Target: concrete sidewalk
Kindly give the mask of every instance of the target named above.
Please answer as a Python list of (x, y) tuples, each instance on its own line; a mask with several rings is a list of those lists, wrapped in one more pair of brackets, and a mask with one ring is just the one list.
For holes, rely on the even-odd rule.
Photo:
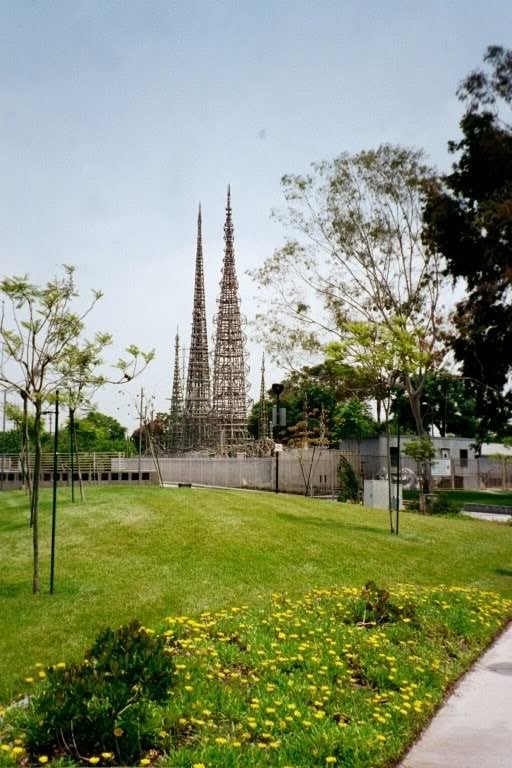
[(512, 768), (512, 624), (461, 681), (445, 704), (434, 718), (426, 731), (401, 764), (400, 768)]

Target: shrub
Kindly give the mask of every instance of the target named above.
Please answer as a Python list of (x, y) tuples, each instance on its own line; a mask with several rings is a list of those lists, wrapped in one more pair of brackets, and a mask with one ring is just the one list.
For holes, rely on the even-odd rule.
[(403, 618), (413, 618), (415, 614), (415, 607), (413, 603), (408, 601), (399, 606), (390, 600), (390, 593), (386, 590), (377, 586), (374, 581), (368, 581), (361, 593), (360, 599), (356, 603), (353, 615), (353, 620), (362, 625), (367, 626), (373, 626), (378, 624), (391, 623), (395, 622)]
[(133, 622), (116, 630), (107, 629), (101, 632), (82, 663), (63, 668), (55, 667), (49, 669), (44, 684), (33, 696), (24, 714), (27, 751), (32, 754), (43, 752), (55, 755), (65, 754), (83, 758), (102, 752), (112, 752), (121, 764), (135, 764), (143, 751), (153, 744), (156, 725), (152, 723), (154, 704), (164, 700), (172, 683), (172, 667), (164, 638), (144, 629), (137, 620)]
[(434, 501), (431, 507), (431, 512), (433, 515), (450, 514), (456, 512), (457, 510), (451, 502), (446, 494), (440, 494)]
[(341, 455), (337, 470), (338, 484), (339, 488), (338, 501), (349, 502), (353, 502), (355, 503), (359, 501), (360, 487), (359, 481), (353, 468), (346, 458)]

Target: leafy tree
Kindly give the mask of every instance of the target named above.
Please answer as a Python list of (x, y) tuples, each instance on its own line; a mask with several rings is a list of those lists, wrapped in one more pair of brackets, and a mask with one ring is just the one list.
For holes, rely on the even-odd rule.
[(372, 437), (378, 434), (378, 426), (371, 413), (368, 403), (351, 397), (347, 402), (339, 404), (334, 413), (334, 426), (332, 435), (335, 440), (352, 439), (361, 440), (367, 437)]
[[(342, 327), (342, 341), (327, 344), (327, 353), (330, 358), (343, 360), (364, 372), (367, 379), (371, 384), (371, 391), (382, 404), (385, 416), (388, 478), (391, 478), (390, 435), (390, 419), (393, 396), (397, 386), (404, 377), (412, 378), (416, 372), (424, 368), (427, 353), (423, 352), (421, 345), (407, 329), (401, 318), (394, 318), (391, 324), (357, 321), (346, 321)], [(394, 533), (391, 483), (388, 483), (388, 495), (390, 530)]]
[(75, 425), (79, 451), (90, 452), (103, 452), (122, 451), (126, 450), (125, 428), (114, 418), (95, 410), (91, 410), (85, 417), (76, 419)]
[(357, 503), (359, 500), (360, 490), (360, 486), (358, 478), (352, 466), (344, 456), (341, 456), (338, 464), (337, 473), (339, 491), (338, 494), (338, 501)]
[[(451, 434), (461, 437), (467, 437), (474, 438), (477, 433), (479, 422), (475, 414), (475, 400), (472, 389), (468, 382), (461, 377), (442, 372), (430, 372), (425, 378), (423, 393), (421, 403), (424, 427), (429, 433), (433, 424), (442, 437)], [(398, 412), (400, 417), (400, 425), (402, 432), (415, 432), (415, 424), (408, 400), (401, 391), (397, 391), (392, 408), (394, 415)]]
[[(303, 420), (304, 399), (307, 398), (310, 414), (310, 420), (318, 422), (319, 416), (323, 409), (327, 431), (333, 443), (341, 439), (335, 424), (337, 409), (344, 403), (350, 400), (364, 402), (364, 398), (369, 396), (371, 385), (363, 369), (358, 370), (338, 359), (326, 358), (323, 362), (313, 366), (306, 366), (297, 371), (293, 371), (283, 380), (284, 390), (280, 398), (280, 405), (286, 408), (288, 429)], [(253, 405), (249, 419), (249, 429), (254, 436), (258, 435), (259, 402)], [(279, 440), (287, 444), (290, 431), (282, 429), (279, 435)], [(269, 408), (275, 397), (270, 389), (268, 395)], [(368, 407), (362, 404), (363, 409)]]
[(425, 164), (421, 151), (384, 144), (377, 149), (351, 155), (344, 153), (330, 162), (314, 164), (310, 173), (303, 176), (284, 176), (282, 183), (288, 208), (277, 216), (293, 230), (293, 236), (252, 274), (261, 290), (264, 310), (258, 317), (259, 334), (275, 358), (294, 369), (296, 356), (318, 353), (328, 341), (343, 339), (346, 323), (357, 322), (373, 326), (383, 325), (396, 334), (399, 321), (408, 344), (417, 347), (407, 351), (422, 362), (420, 366), (401, 368), (399, 375), (410, 402), (418, 434), (424, 434), (421, 399), (426, 374), (437, 366), (442, 352), (442, 326), (440, 314), (441, 261), (436, 251), (425, 247), (422, 240), (422, 210), (427, 189), (436, 184), (434, 171)]
[(406, 444), (403, 451), (405, 455), (413, 459), (416, 463), (418, 476), (424, 493), (429, 493), (430, 489), (431, 469), (431, 463), (436, 454), (435, 449), (431, 440), (428, 436), (424, 436)]
[(488, 68), (471, 72), (458, 89), (458, 97), (467, 107), (460, 123), (462, 138), (449, 142), (449, 151), (458, 155), (450, 173), (444, 176), (442, 186), (430, 188), (425, 213), (425, 237), (434, 249), (441, 252), (446, 259), (448, 272), (455, 281), (463, 280), (467, 287), (466, 297), (458, 303), (454, 319), (456, 331), (452, 344), (456, 357), (462, 364), (463, 375), (473, 386), (477, 416), (481, 418), (478, 434), (481, 442), (490, 431), (498, 431), (509, 420), (512, 410), (512, 395), (508, 386), (512, 368), (512, 124), (504, 120), (504, 112), (512, 107), (512, 51), (491, 45), (483, 58)]

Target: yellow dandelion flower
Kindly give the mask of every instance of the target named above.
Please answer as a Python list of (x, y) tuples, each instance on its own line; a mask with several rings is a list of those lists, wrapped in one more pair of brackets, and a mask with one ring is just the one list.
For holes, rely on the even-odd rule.
[(10, 749), (9, 745), (3, 743), (0, 745), (0, 749), (3, 751), (7, 751), (6, 752), (10, 750)]
[(223, 745), (227, 743), (227, 739), (223, 737), (219, 737), (215, 739), (215, 743), (219, 745)]
[(326, 764), (331, 765), (333, 765), (337, 763), (337, 758), (333, 756), (328, 756), (325, 760)]
[(38, 762), (43, 765), (47, 763), (49, 758), (46, 755), (42, 755), (38, 757)]
[(15, 746), (14, 748), (13, 746), (12, 753), (11, 751), (12, 756), (16, 756), (21, 755), (24, 751), (23, 747), (19, 746)]
[(121, 737), (124, 733), (123, 729), (119, 727), (116, 727), (113, 732), (113, 735), (117, 737)]
[(88, 758), (88, 762), (92, 765), (96, 765), (100, 760), (100, 758), (96, 756), (95, 756)]
[(206, 768), (206, 767), (204, 763), (197, 763), (193, 764), (192, 768)]
[(113, 759), (114, 755), (112, 752), (102, 752), (101, 755), (105, 760), (108, 760)]

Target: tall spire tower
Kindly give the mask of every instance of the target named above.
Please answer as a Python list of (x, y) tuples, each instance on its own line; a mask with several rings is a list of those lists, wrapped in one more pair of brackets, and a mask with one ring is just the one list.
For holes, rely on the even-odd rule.
[(185, 407), (185, 423), (184, 448), (191, 450), (197, 450), (205, 448), (211, 442), (210, 425), (210, 413), (211, 409), (210, 392), (210, 378), (205, 300), (203, 255), (202, 246), (202, 230), (201, 207), (199, 206), (197, 229), (197, 238), (194, 297), (191, 339), (189, 354)]
[(172, 454), (178, 453), (182, 450), (183, 446), (183, 390), (180, 366), (180, 346), (178, 330), (175, 339), (175, 347), (174, 370), (170, 412), (169, 417), (169, 449)]
[(260, 440), (268, 438), (268, 430), (269, 422), (267, 410), (266, 400), (265, 377), (265, 358), (263, 354), (262, 359), (261, 378), (259, 409), (259, 418), (258, 437)]
[(245, 338), (242, 327), (246, 319), (241, 315), (238, 282), (236, 274), (234, 252), (234, 238), (230, 192), (228, 185), (226, 213), (224, 232), (225, 247), (217, 315), (214, 321), (216, 325), (213, 381), (212, 408), (217, 444), (223, 450), (241, 446), (249, 440), (247, 425), (247, 373), (245, 345)]

